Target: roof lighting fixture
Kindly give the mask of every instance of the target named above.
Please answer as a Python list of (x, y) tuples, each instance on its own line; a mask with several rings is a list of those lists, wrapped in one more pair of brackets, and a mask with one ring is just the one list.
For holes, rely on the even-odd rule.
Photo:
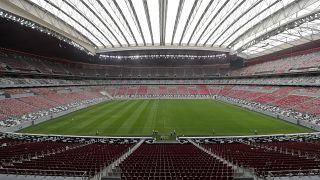
[(80, 45), (70, 39), (63, 36), (47, 28), (37, 24), (33, 22), (23, 18), (14, 14), (9, 13), (5, 11), (0, 11), (0, 16), (12, 21), (20, 23), (20, 25), (24, 25), (25, 26), (30, 27), (48, 35), (55, 37), (58, 39), (62, 40), (70, 45), (71, 45), (80, 50), (84, 51), (89, 55), (94, 55), (88, 51)]

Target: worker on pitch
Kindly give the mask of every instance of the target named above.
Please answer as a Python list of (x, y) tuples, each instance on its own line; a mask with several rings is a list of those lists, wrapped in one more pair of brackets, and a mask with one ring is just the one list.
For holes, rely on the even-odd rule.
[(97, 130), (96, 133), (96, 135), (99, 135), (99, 130)]

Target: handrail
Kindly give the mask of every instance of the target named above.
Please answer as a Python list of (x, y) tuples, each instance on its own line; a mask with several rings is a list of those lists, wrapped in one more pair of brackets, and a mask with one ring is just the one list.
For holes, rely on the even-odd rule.
[(227, 138), (225, 139), (240, 138), (252, 138), (269, 137), (286, 137), (295, 136), (312, 135), (320, 135), (320, 132), (313, 132), (309, 133), (300, 133), (282, 134), (275, 134), (257, 135), (248, 135), (230, 136), (187, 136), (179, 137), (179, 139), (209, 139), (207, 138), (214, 139), (220, 139)]
[[(31, 175), (36, 174), (31, 172), (38, 172), (37, 175), (46, 175), (46, 173), (53, 176), (59, 176), (63, 175), (65, 176), (69, 176), (73, 174), (75, 176), (84, 177), (88, 177), (91, 175), (87, 173), (89, 172), (87, 171), (82, 171), (64, 170), (52, 170), (34, 169), (26, 169), (8, 168), (2, 168), (4, 169), (0, 169), (0, 171), (5, 172), (7, 173), (5, 174), (29, 174)], [(76, 173), (79, 173), (79, 175), (76, 175)]]
[(261, 171), (260, 176), (267, 177), (267, 176), (272, 177), (277, 177), (283, 175), (305, 175), (316, 174), (320, 174), (320, 169), (302, 169), (298, 170), (281, 170), (275, 171), (277, 170), (262, 172)]

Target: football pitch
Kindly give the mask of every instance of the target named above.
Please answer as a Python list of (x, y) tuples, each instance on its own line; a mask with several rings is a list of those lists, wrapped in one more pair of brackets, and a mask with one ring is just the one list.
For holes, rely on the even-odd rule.
[(116, 136), (151, 136), (153, 130), (159, 131), (159, 135), (168, 135), (175, 130), (177, 135), (193, 135), (197, 136), (214, 135), (253, 135), (255, 131), (259, 134), (272, 134), (312, 132), (312, 130), (280, 120), (258, 113), (241, 108), (236, 106), (213, 100), (115, 100), (103, 103), (65, 115), (61, 117), (38, 124), (21, 130), (20, 132), (43, 134), (78, 135), (96, 135), (98, 130), (99, 135)]

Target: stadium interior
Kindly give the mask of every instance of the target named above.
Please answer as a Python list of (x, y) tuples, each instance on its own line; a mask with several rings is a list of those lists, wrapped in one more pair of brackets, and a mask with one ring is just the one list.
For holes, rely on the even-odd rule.
[(35, 179), (62, 180), (236, 180), (320, 180), (320, 0), (314, 0), (107, 0), (0, 0), (0, 180), (30, 180)]

